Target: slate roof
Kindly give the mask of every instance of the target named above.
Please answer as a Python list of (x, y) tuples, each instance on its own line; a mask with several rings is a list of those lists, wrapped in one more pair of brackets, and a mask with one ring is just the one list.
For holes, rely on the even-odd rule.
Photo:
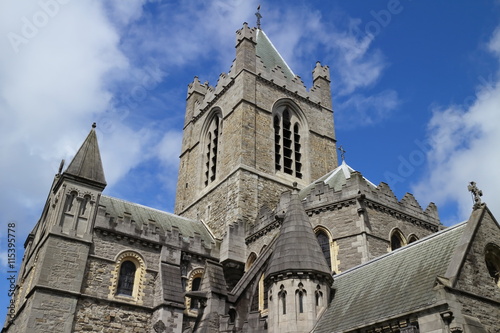
[(433, 289), (437, 276), (444, 276), (452, 257), (466, 226), (465, 222), (437, 233), (364, 264), (344, 272), (334, 277), (333, 287), (335, 291), (333, 300), (313, 331), (319, 333), (345, 332), (356, 327), (360, 327), (375, 323), (432, 305), (438, 301), (437, 294)]
[[(299, 196), (302, 199), (306, 197), (316, 185), (319, 182), (323, 182), (335, 191), (339, 191), (343, 188), (341, 187), (346, 184), (351, 175), (355, 170), (344, 162), (343, 160), (342, 164), (307, 186), (300, 191)], [(374, 188), (378, 187), (367, 179), (363, 177), (363, 178), (368, 184)]]
[(295, 77), (295, 75), (264, 32), (262, 29), (258, 29), (256, 33), (256, 41), (257, 39), (256, 52), (257, 56), (260, 57), (265, 67), (271, 70), (278, 66), (279, 66), (284, 73), (287, 78), (291, 79)]
[(106, 184), (97, 138), (95, 131), (95, 125), (94, 125), (87, 137), (64, 173), (78, 178), (96, 183), (105, 186)]
[(266, 278), (285, 272), (315, 272), (330, 276), (331, 272), (314, 233), (308, 217), (298, 196), (296, 193), (292, 193), (285, 214), (278, 238), (274, 247), (266, 274)]
[(162, 283), (164, 300), (169, 301), (176, 303), (184, 304), (184, 292), (181, 283), (181, 275), (179, 267), (168, 263), (161, 263)]
[(210, 292), (225, 296), (227, 295), (227, 287), (225, 278), (222, 266), (220, 263), (208, 260), (207, 260), (205, 264), (205, 269), (203, 275), (202, 281), (200, 287), (200, 291)]
[(208, 245), (212, 243), (214, 240), (204, 224), (200, 221), (193, 220), (173, 214), (138, 204), (107, 196), (102, 195), (99, 204), (105, 207), (107, 213), (114, 217), (123, 216), (125, 212), (131, 215), (131, 220), (135, 221), (137, 225), (148, 224), (154, 222), (163, 232), (172, 231), (173, 227), (177, 228), (183, 237), (195, 237), (195, 235), (199, 235), (204, 242)]

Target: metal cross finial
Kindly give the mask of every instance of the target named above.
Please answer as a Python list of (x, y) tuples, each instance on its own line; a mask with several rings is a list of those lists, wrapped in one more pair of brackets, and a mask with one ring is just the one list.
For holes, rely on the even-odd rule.
[(341, 153), (341, 157), (342, 161), (345, 161), (345, 155), (346, 151), (343, 149), (342, 144), (338, 149)]
[(262, 15), (260, 13), (260, 3), (257, 9), (257, 12), (255, 14), (257, 18), (257, 28), (260, 29), (261, 25), (260, 21), (262, 17)]
[(480, 198), (483, 194), (481, 189), (480, 191), (477, 187), (475, 182), (473, 181), (471, 181), (468, 186), (468, 190), (471, 192), (474, 205), (473, 204), (473, 208), (474, 210), (480, 208), (481, 204), (481, 198)]

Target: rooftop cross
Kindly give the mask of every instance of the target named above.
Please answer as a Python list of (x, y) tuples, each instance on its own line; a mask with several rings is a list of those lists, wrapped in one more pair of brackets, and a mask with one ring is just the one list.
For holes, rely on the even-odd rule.
[(257, 28), (260, 29), (261, 23), (260, 25), (260, 21), (262, 17), (262, 15), (260, 13), (260, 4), (257, 9), (257, 12), (255, 14), (257, 18)]
[(473, 181), (471, 181), (468, 186), (468, 190), (471, 192), (473, 200), (474, 206), (473, 204), (473, 209), (477, 209), (480, 208), (481, 204), (481, 198), (480, 198), (483, 194), (481, 190), (478, 189), (475, 182)]
[(342, 144), (338, 149), (341, 153), (341, 157), (342, 161), (345, 161), (345, 155), (346, 151), (343, 149)]

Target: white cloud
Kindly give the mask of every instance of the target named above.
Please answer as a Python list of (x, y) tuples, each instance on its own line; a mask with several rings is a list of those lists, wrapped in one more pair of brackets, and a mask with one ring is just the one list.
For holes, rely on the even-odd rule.
[[(0, 131), (2, 138), (0, 142), (0, 173), (7, 176), (0, 177), (0, 187), (8, 190), (0, 194), (3, 221), (17, 221), (20, 229), (26, 233), (36, 220), (38, 212), (30, 209), (40, 207), (49, 189), (52, 175), (56, 173), (61, 157), (69, 161), (80, 145), (90, 129), (90, 125), (105, 111), (113, 108), (113, 82), (123, 77), (122, 73), (134, 70), (127, 57), (120, 49), (120, 34), (108, 18), (100, 1), (58, 1), (54, 0), (36, 1), (17, 1), (7, 0), (0, 5), (0, 80)], [(107, 162), (108, 184), (115, 182), (139, 161), (138, 152), (150, 137), (139, 131), (132, 131), (117, 114), (112, 120), (117, 130), (105, 137), (106, 141), (116, 143), (116, 150), (108, 149), (105, 143), (102, 148), (104, 161), (114, 161), (119, 157), (120, 163)], [(131, 21), (139, 2), (129, 3), (129, 11), (123, 3), (120, 19), (125, 22), (129, 16)], [(128, 152), (116, 157), (120, 147)]]
[(372, 125), (388, 118), (392, 111), (396, 109), (400, 104), (397, 92), (393, 90), (387, 90), (380, 93), (371, 95), (367, 97), (361, 94), (353, 94), (346, 100), (336, 105), (336, 108), (344, 111), (337, 114), (337, 121), (342, 124), (342, 128), (356, 128), (356, 127)]
[[(498, 201), (497, 195), (500, 184), (500, 178), (494, 177), (500, 168), (500, 154), (498, 154), (498, 146), (500, 142), (500, 113), (498, 109), (500, 102), (500, 83), (497, 79), (492, 82), (481, 79), (476, 95), (475, 101), (469, 106), (452, 105), (445, 108), (435, 108), (428, 126), (428, 132), (431, 148), (427, 154), (429, 171), (425, 178), (413, 187), (417, 196), (436, 198), (437, 205), (443, 205), (447, 203), (456, 203), (459, 208), (458, 214), (461, 219), (466, 219), (470, 214), (472, 205), (471, 194), (467, 192), (467, 184), (471, 181), (475, 181), (484, 194), (484, 201), (492, 205), (488, 206), (495, 212)], [(496, 54), (500, 64), (500, 29), (496, 29), (490, 41), (490, 50)]]

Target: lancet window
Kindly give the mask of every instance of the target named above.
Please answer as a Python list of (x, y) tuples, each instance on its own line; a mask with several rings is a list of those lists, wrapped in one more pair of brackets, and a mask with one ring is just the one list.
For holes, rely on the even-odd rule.
[(287, 107), (285, 107), (282, 112), (275, 114), (273, 119), (275, 150), (275, 171), (280, 171), (298, 178), (303, 178), (302, 167), (302, 152), (301, 145), (302, 141), (300, 129), (300, 124), (298, 119), (292, 111)]

